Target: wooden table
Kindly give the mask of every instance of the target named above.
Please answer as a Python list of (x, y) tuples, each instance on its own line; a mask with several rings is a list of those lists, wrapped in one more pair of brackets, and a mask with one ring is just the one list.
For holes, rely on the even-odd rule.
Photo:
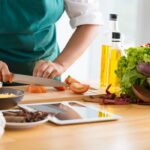
[(150, 150), (150, 106), (135, 105), (117, 106), (101, 106), (97, 105), (97, 106), (122, 116), (121, 120), (111, 122), (95, 123), (75, 125), (59, 126), (49, 123), (44, 124), (34, 128), (26, 130), (6, 130), (6, 131), (3, 137), (0, 141), (0, 150)]

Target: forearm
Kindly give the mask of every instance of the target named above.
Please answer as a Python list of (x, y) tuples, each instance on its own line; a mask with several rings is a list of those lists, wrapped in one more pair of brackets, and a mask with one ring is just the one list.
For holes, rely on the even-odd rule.
[(47, 78), (53, 78), (59, 76), (73, 64), (82, 54), (85, 51), (96, 35), (98, 27), (99, 26), (93, 25), (85, 25), (77, 28), (75, 32), (73, 34), (68, 43), (62, 52), (54, 61), (55, 62), (46, 61), (42, 60), (37, 63), (34, 69), (33, 74), (35, 76), (37, 76)]
[(83, 53), (88, 47), (91, 43), (95, 37), (99, 26), (95, 25), (82, 25), (77, 28), (70, 39), (68, 43), (62, 52), (56, 59), (54, 62), (61, 64), (66, 69), (70, 67)]

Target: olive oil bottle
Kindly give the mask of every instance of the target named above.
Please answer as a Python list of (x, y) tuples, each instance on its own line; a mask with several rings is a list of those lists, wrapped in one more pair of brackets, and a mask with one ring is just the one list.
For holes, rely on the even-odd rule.
[(115, 72), (116, 69), (117, 71), (118, 62), (122, 54), (121, 45), (121, 34), (118, 32), (113, 32), (112, 35), (112, 44), (109, 48), (109, 52), (108, 57), (109, 60), (108, 65), (108, 70), (107, 81), (107, 85), (110, 85), (111, 83), (111, 91), (113, 92), (117, 92), (119, 90), (120, 86), (119, 80)]
[(109, 26), (107, 31), (104, 35), (104, 39), (105, 43), (104, 41), (101, 48), (101, 56), (100, 67), (101, 67), (100, 71), (101, 69), (100, 74), (100, 87), (102, 88), (106, 88), (108, 84), (108, 74), (109, 58), (109, 54), (112, 38), (112, 32), (119, 32), (118, 25), (118, 20), (117, 22), (118, 15), (116, 14), (110, 14), (109, 17)]

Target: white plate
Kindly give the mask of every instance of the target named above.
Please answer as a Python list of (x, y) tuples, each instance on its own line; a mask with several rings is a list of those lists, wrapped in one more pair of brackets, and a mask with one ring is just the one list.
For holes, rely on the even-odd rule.
[(6, 122), (6, 128), (13, 129), (25, 129), (34, 127), (42, 124), (48, 121), (49, 119), (49, 117), (46, 117), (46, 118), (40, 121), (34, 122), (20, 123), (18, 123)]

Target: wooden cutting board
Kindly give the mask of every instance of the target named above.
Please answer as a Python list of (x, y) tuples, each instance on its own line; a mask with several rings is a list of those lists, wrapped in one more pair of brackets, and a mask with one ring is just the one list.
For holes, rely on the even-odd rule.
[(28, 93), (26, 89), (27, 89), (27, 86), (14, 86), (16, 87), (11, 87), (16, 89), (23, 90), (25, 93), (25, 95), (22, 101), (20, 102), (23, 103), (32, 103), (45, 102), (58, 101), (75, 100), (82, 100), (80, 99), (90, 101), (90, 99), (94, 100), (94, 97), (98, 97), (100, 94), (104, 93), (103, 90), (99, 90), (99, 89), (92, 88), (87, 92), (83, 94), (77, 94), (71, 93), (73, 92), (69, 90), (63, 91), (58, 91), (53, 88), (48, 88), (48, 92), (46, 93)]

